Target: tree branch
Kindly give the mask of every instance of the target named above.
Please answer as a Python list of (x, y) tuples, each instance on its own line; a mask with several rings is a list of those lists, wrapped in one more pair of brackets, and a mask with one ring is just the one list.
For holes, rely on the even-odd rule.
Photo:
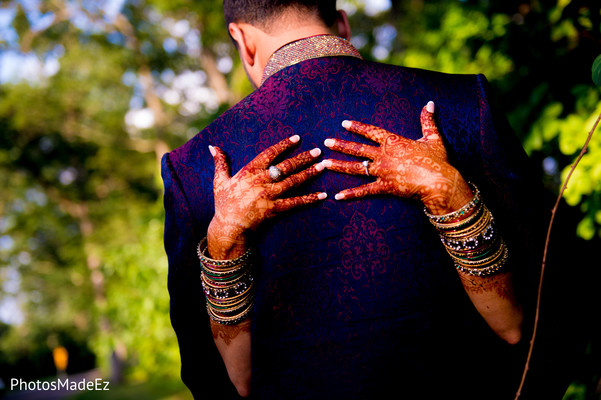
[(567, 188), (569, 180), (583, 156), (586, 154), (589, 143), (601, 119), (601, 114), (600, 114), (589, 133), (582, 149), (571, 168), (563, 184), (554, 206), (551, 212), (551, 217), (548, 228), (546, 238), (544, 249), (539, 282), (537, 298), (535, 317), (532, 336), (528, 353), (521, 381), (518, 389), (516, 393), (515, 400), (518, 400), (524, 385), (532, 356), (537, 331), (540, 312), (542, 288), (546, 263), (547, 255), (552, 227), (554, 222), (555, 216), (564, 193)]

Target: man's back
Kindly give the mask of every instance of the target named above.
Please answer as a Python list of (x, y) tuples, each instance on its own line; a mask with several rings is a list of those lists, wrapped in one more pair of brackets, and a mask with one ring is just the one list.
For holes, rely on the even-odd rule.
[[(439, 394), (492, 399), (515, 390), (521, 367), (521, 346), (512, 348), (496, 337), (473, 308), (437, 235), (423, 214), (423, 206), (416, 201), (383, 196), (357, 201), (328, 201), (283, 215), (261, 226), (252, 239), (259, 253), (252, 335), (252, 393), (258, 398), (370, 398), (378, 393), (420, 393), (422, 398), (432, 398)], [(230, 157), (233, 174), (268, 146), (295, 134), (301, 135), (301, 150), (319, 147), (329, 137), (365, 142), (339, 126), (344, 119), (370, 123), (411, 139), (422, 137), (418, 114), (429, 99), (436, 102), (441, 134), (445, 137), (450, 159), (466, 178), (477, 182), (516, 258), (525, 244), (511, 239), (523, 237), (528, 228), (522, 225), (530, 211), (521, 194), (527, 192), (530, 181), (521, 175), (526, 160), (520, 146), (494, 121), (486, 96), (486, 82), (482, 76), (453, 76), (370, 63), (353, 57), (326, 57), (307, 60), (274, 73), (260, 88), (164, 160), (167, 217), (166, 242), (170, 231), (179, 231), (177, 243), (168, 244), (172, 316), (182, 352), (184, 378), (196, 379), (205, 349), (187, 332), (190, 324), (204, 330), (203, 325), (189, 320), (207, 320), (202, 304), (197, 262), (191, 254), (177, 254), (193, 247), (204, 236), (213, 213), (212, 183), (213, 169), (208, 145), (220, 146)], [(369, 177), (357, 177), (328, 172), (290, 194), (326, 191), (330, 194), (371, 181)]]

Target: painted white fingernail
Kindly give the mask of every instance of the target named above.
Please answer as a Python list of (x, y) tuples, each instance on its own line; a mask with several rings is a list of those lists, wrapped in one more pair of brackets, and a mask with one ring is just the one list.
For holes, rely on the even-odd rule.
[(429, 101), (427, 104), (426, 108), (429, 113), (434, 113), (435, 111), (435, 103), (433, 101)]
[(209, 150), (212, 156), (215, 157), (216, 153), (216, 152), (215, 148), (211, 145), (207, 146), (209, 147)]
[(318, 199), (323, 200), (327, 198), (327, 193), (323, 192), (318, 194)]
[(326, 168), (330, 168), (332, 165), (332, 161), (330, 160), (324, 160), (320, 163)]
[(339, 193), (335, 195), (335, 199), (337, 200), (341, 200), (345, 198), (343, 197), (345, 197), (343, 193)]
[(321, 153), (321, 149), (317, 148), (315, 148), (310, 151), (310, 155), (313, 157), (318, 157)]
[(298, 135), (294, 135), (288, 139), (290, 140), (290, 141), (294, 143), (295, 143), (299, 142), (300, 138), (300, 136)]
[(332, 147), (334, 144), (334, 139), (327, 139), (324, 141), (324, 145), (327, 147)]
[(323, 171), (325, 168), (325, 167), (322, 163), (319, 163), (315, 164), (315, 169), (319, 172)]
[(345, 120), (342, 122), (342, 126), (346, 129), (350, 128), (351, 125), (351, 121)]

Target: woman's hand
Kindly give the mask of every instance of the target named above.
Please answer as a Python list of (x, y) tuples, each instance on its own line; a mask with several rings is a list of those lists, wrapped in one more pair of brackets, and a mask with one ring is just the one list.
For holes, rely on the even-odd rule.
[[(214, 189), (215, 207), (215, 214), (208, 228), (207, 241), (209, 256), (214, 259), (232, 259), (242, 255), (247, 249), (246, 234), (250, 231), (257, 229), (262, 222), (280, 213), (325, 199), (326, 193), (316, 193), (290, 198), (281, 198), (284, 192), (301, 184), (324, 170), (324, 166), (318, 163), (296, 174), (288, 175), (311, 163), (321, 154), (321, 150), (317, 148), (285, 160), (275, 166), (280, 172), (281, 179), (270, 176), (269, 168), (271, 164), (279, 155), (299, 142), (300, 137), (295, 135), (266, 149), (231, 177), (225, 153), (217, 147), (209, 146), (215, 165)], [(251, 354), (250, 350), (251, 336), (249, 319), (233, 325), (223, 325), (211, 319), (211, 328), (216, 345), (224, 361), (230, 378), (241, 396), (246, 397), (250, 391), (251, 369)]]
[[(432, 214), (446, 214), (461, 208), (473, 198), (471, 190), (459, 172), (449, 163), (444, 145), (433, 119), (434, 103), (430, 102), (421, 112), (422, 138), (415, 141), (394, 134), (380, 128), (354, 121), (344, 121), (343, 126), (351, 132), (360, 134), (379, 144), (380, 147), (332, 139), (327, 139), (324, 144), (332, 150), (372, 160), (366, 166), (361, 162), (354, 162), (335, 160), (325, 160), (321, 163), (327, 168), (332, 170), (355, 175), (367, 175), (377, 177), (375, 181), (362, 186), (343, 190), (335, 196), (338, 200), (362, 197), (375, 194), (391, 194), (402, 197), (419, 197)], [(509, 343), (516, 343), (520, 341), (523, 313), (515, 295), (511, 272), (503, 272), (487, 277), (474, 276), (458, 271), (462, 284), (477, 310), (496, 333)]]
[(432, 214), (445, 214), (460, 208), (471, 200), (473, 195), (468, 185), (461, 175), (449, 162), (444, 144), (433, 119), (434, 103), (430, 102), (421, 111), (422, 138), (418, 140), (411, 140), (374, 126), (354, 121), (343, 121), (343, 127), (349, 131), (363, 136), (379, 144), (375, 146), (328, 138), (324, 143), (330, 149), (351, 155), (372, 160), (366, 165), (362, 162), (353, 162), (329, 159), (322, 162), (325, 167), (335, 171), (356, 175), (367, 175), (377, 177), (376, 181), (357, 187), (344, 190), (336, 195), (337, 200), (363, 197), (376, 194), (390, 194), (402, 197), (418, 197)]
[(299, 142), (300, 137), (295, 135), (268, 148), (259, 154), (231, 178), (225, 153), (217, 147), (209, 146), (215, 162), (214, 195), (215, 199), (215, 215), (209, 226), (208, 235), (208, 251), (212, 258), (221, 259), (233, 258), (243, 253), (247, 247), (245, 238), (248, 231), (256, 230), (262, 222), (282, 212), (298, 207), (310, 204), (326, 198), (326, 193), (316, 193), (290, 198), (281, 198), (284, 192), (303, 183), (323, 170), (324, 166), (318, 163), (298, 173), (289, 176), (287, 175), (312, 162), (321, 154), (321, 150), (316, 148), (283, 161), (276, 166), (282, 173), (283, 180), (277, 181), (270, 177), (268, 169), (272, 162), (283, 152)]

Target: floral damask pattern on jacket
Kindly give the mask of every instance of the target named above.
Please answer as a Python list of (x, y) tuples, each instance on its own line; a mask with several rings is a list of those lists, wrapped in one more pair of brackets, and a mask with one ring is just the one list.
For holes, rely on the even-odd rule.
[(343, 229), (342, 236), (339, 245), (342, 255), (341, 263), (343, 268), (351, 273), (352, 277), (357, 280), (366, 279), (371, 280), (376, 274), (383, 274), (387, 267), (388, 261), (390, 257), (390, 250), (386, 242), (386, 233), (383, 229), (379, 228), (377, 222), (373, 219), (367, 219), (366, 216), (360, 213), (355, 213), (351, 219), (349, 224)]
[(268, 89), (257, 92), (256, 98), (253, 103), (254, 111), (259, 118), (261, 122), (266, 123), (274, 119), (282, 120), (286, 119), (286, 114), (289, 112), (290, 108), (289, 98), (291, 93), (288, 89), (289, 83), (285, 81), (277, 81), (274, 85), (270, 85)]
[[(327, 172), (289, 192), (289, 196), (325, 191), (331, 196), (322, 203), (282, 215), (260, 227), (252, 239), (258, 250), (255, 311), (252, 330), (253, 390), (257, 398), (314, 398), (316, 392), (327, 398), (363, 399), (381, 391), (427, 387), (464, 398), (488, 387), (506, 387), (517, 360), (488, 330), (465, 296), (454, 268), (419, 202), (383, 196), (357, 201), (335, 201), (332, 196), (341, 190), (369, 183), (373, 178)], [(166, 155), (163, 172), (169, 185), (165, 198), (172, 320), (181, 346), (183, 375), (198, 388), (197, 397), (204, 398), (203, 387), (227, 385), (221, 370), (203, 368), (203, 364), (222, 365), (214, 356), (210, 333), (199, 340), (199, 330), (208, 325), (206, 313), (189, 299), (192, 291), (202, 294), (199, 281), (195, 281), (199, 267), (195, 255), (177, 253), (194, 247), (205, 233), (214, 209), (212, 193), (213, 161), (207, 145), (217, 146), (229, 155), (232, 176), (265, 148), (297, 133), (302, 138), (297, 149), (288, 156), (320, 146), (326, 159), (334, 155), (322, 144), (328, 138), (368, 142), (344, 130), (340, 124), (345, 118), (378, 125), (393, 133), (413, 139), (421, 137), (420, 110), (430, 100), (436, 101), (438, 125), (452, 163), (480, 188), (496, 218), (503, 221), (503, 237), (520, 237), (516, 232), (525, 232), (526, 215), (537, 213), (527, 201), (532, 185), (523, 175), (526, 159), (521, 148), (505, 137), (512, 134), (498, 129), (480, 76), (449, 75), (372, 63), (350, 57), (328, 57), (308, 60), (286, 68), (269, 77), (259, 89), (217, 119), (184, 146)], [(475, 347), (488, 348), (488, 352), (473, 354), (469, 360), (459, 357), (464, 339), (469, 337)], [(463, 379), (469, 365), (479, 365), (469, 380)], [(440, 385), (433, 387), (425, 377), (438, 377)], [(501, 390), (486, 396), (490, 399), (501, 398)], [(497, 149), (497, 144), (508, 144), (505, 150)], [(519, 243), (510, 248), (519, 253)]]

